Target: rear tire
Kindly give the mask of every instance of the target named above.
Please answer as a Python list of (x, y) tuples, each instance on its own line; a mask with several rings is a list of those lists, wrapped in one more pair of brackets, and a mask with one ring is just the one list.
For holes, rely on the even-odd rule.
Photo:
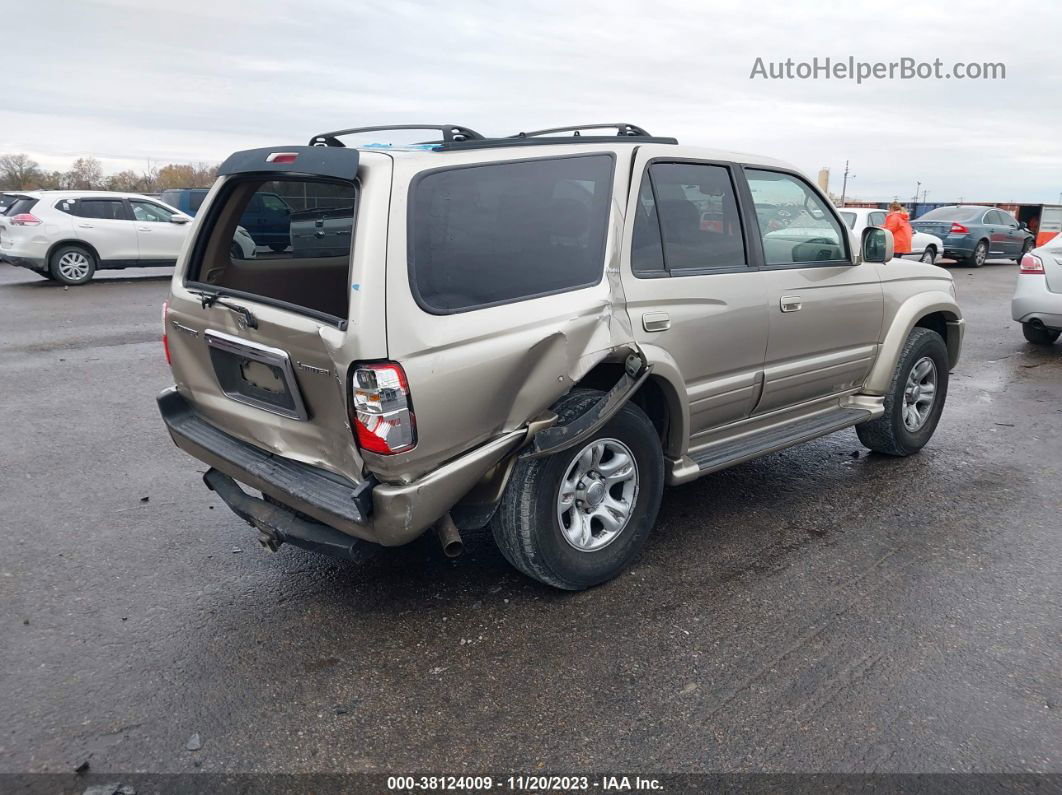
[(49, 270), (52, 279), (65, 285), (74, 286), (86, 283), (93, 277), (97, 266), (96, 258), (89, 249), (76, 245), (64, 245), (55, 250), (52, 254), (49, 261)]
[[(616, 577), (643, 549), (659, 511), (664, 481), (662, 444), (650, 419), (636, 406), (628, 402), (590, 439), (547, 458), (519, 460), (490, 526), (498, 547), (508, 562), (527, 576), (562, 590), (583, 590)], [(603, 396), (602, 392), (578, 389), (568, 394), (554, 406), (562, 424), (576, 418)]]
[(933, 264), (936, 258), (936, 248), (931, 245), (926, 247), (920, 259), (923, 263)]
[[(947, 346), (938, 333), (917, 326), (908, 337), (900, 356), (884, 401), (885, 412), (880, 418), (856, 425), (857, 435), (863, 445), (876, 452), (896, 456), (907, 456), (919, 452), (933, 435), (945, 403), (948, 385), (949, 365)], [(926, 406), (926, 392), (931, 393), (931, 402)]]
[(288, 244), (284, 243), (272, 243), (268, 245), (270, 250), (276, 253), (282, 253), (288, 248)]
[(988, 245), (986, 241), (982, 240), (978, 242), (970, 256), (966, 258), (964, 264), (970, 267), (979, 268), (983, 266), (987, 258), (988, 250)]
[(1041, 326), (1034, 326), (1028, 323), (1022, 323), (1022, 328), (1025, 339), (1032, 344), (1041, 345), (1052, 345), (1059, 337), (1062, 332), (1055, 330), (1051, 330)]
[(1023, 258), (1033, 247), (1033, 241), (1027, 239), (1023, 244), (1021, 251), (1017, 257), (1015, 261), (1020, 264)]

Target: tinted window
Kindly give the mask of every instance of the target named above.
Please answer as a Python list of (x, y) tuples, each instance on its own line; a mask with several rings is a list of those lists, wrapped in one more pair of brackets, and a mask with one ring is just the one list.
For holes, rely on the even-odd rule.
[(121, 200), (105, 199), (81, 199), (76, 202), (76, 210), (73, 214), (83, 217), (110, 220), (127, 220), (124, 205)]
[(660, 226), (651, 182), (647, 174), (642, 180), (636, 214), (633, 223), (633, 230), (631, 260), (632, 269), (636, 274), (659, 273), (665, 272)]
[(169, 222), (174, 213), (167, 209), (154, 203), (140, 200), (130, 200), (130, 204), (135, 220), (143, 222)]
[(429, 312), (445, 314), (593, 285), (602, 277), (611, 195), (613, 159), (606, 154), (483, 165), (430, 172), (419, 179), (412, 189), (409, 226), (411, 283), (419, 304)]
[[(656, 232), (651, 230), (652, 223), (636, 223), (632, 250), (656, 260), (655, 246), (662, 244), (664, 265), (671, 273), (746, 265), (744, 241), (733, 187), (728, 170), (720, 166), (686, 163), (654, 163), (643, 180), (642, 194), (647, 181), (651, 183), (652, 207), (648, 208), (649, 218), (659, 226)], [(638, 254), (635, 271), (652, 270), (651, 260), (642, 261)]]
[(262, 194), (262, 203), (265, 209), (272, 212), (282, 213), (288, 210), (289, 208), (287, 204), (277, 196), (270, 194)]
[(746, 170), (748, 182), (757, 206), (769, 204), (775, 209), (767, 220), (758, 210), (766, 265), (781, 265), (820, 262), (848, 261), (845, 239), (846, 233), (825, 203), (804, 180), (790, 174), (757, 170)]
[(854, 230), (857, 217), (855, 213), (842, 211), (839, 214), (844, 222), (849, 228)]
[(868, 214), (868, 225), (873, 226), (883, 226), (887, 215), (883, 212), (876, 212)]
[[(356, 189), (352, 184), (315, 180), (286, 179), (265, 181), (253, 177), (229, 182), (211, 206), (203, 227), (205, 231), (196, 244), (189, 273), (189, 280), (291, 304), (340, 319), (347, 318), (350, 257), (356, 209)], [(247, 215), (247, 209), (264, 196), (270, 196), (284, 206), (285, 212), (256, 217)]]

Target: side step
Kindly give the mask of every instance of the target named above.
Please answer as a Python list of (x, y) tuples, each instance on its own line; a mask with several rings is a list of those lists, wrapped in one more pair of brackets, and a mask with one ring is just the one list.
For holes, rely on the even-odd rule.
[(846, 428), (872, 418), (871, 411), (855, 408), (843, 408), (791, 423), (764, 432), (752, 433), (734, 440), (720, 442), (688, 455), (698, 467), (701, 474), (718, 470), (759, 457), (766, 454)]

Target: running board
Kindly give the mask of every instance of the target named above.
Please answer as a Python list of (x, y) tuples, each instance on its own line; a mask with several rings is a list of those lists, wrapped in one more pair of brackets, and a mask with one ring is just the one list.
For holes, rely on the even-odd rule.
[(690, 453), (689, 457), (697, 467), (699, 475), (706, 474), (808, 441), (871, 419), (873, 415), (871, 411), (855, 408), (842, 408), (765, 431), (752, 433), (736, 439), (717, 443), (702, 450)]

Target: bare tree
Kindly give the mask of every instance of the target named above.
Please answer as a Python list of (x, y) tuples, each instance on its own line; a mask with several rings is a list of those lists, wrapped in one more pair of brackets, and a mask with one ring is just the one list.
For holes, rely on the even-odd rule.
[(65, 187), (81, 190), (90, 190), (102, 187), (104, 181), (102, 167), (99, 161), (92, 157), (76, 159), (69, 172), (65, 175), (67, 184)]
[(5, 154), (0, 157), (0, 187), (7, 190), (23, 190), (36, 187), (42, 176), (39, 164), (24, 154)]

